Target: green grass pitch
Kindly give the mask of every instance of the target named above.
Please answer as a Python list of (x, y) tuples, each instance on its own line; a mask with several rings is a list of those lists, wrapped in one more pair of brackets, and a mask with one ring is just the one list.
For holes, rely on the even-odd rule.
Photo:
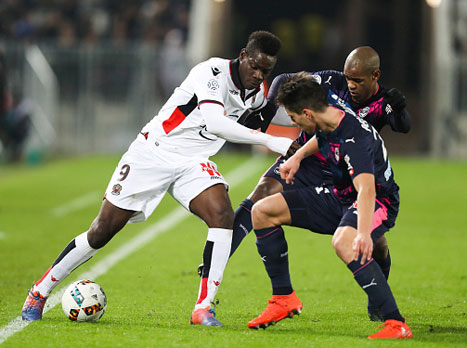
[[(254, 236), (249, 235), (228, 264), (218, 295), (217, 317), (226, 327), (212, 328), (189, 325), (189, 318), (197, 296), (199, 281), (196, 270), (200, 261), (207, 230), (201, 221), (193, 216), (187, 216), (121, 260), (95, 279), (105, 290), (108, 298), (107, 312), (98, 323), (78, 323), (69, 321), (64, 315), (60, 303), (45, 314), (43, 320), (11, 332), (12, 322), (18, 317), (28, 289), (34, 280), (38, 280), (70, 240), (86, 230), (98, 211), (101, 197), (119, 157), (88, 157), (52, 161), (37, 167), (0, 166), (0, 343), (4, 347), (299, 347), (467, 347), (467, 164), (414, 158), (393, 159), (396, 180), (401, 187), (401, 208), (396, 227), (387, 234), (393, 263), (389, 280), (402, 314), (406, 317), (415, 337), (411, 340), (389, 341), (370, 341), (366, 337), (376, 331), (377, 324), (369, 321), (366, 314), (366, 298), (343, 263), (334, 254), (329, 237), (294, 228), (286, 228), (293, 286), (305, 306), (300, 316), (285, 320), (266, 330), (253, 331), (247, 328), (247, 323), (264, 309), (271, 294), (269, 281), (256, 249)], [(96, 256), (69, 276), (55, 292), (60, 290), (150, 227), (178, 209), (178, 204), (168, 195), (147, 222), (127, 226)], [(252, 190), (260, 176), (273, 161), (273, 157), (260, 157), (249, 168), (234, 174), (236, 184), (229, 190), (234, 209)], [(225, 177), (248, 160), (249, 156), (223, 153), (214, 158)]]

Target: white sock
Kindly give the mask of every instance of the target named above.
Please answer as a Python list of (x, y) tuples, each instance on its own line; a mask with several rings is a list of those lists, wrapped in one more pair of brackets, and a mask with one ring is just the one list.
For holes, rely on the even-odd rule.
[(87, 232), (84, 232), (72, 240), (67, 246), (54, 263), (39, 281), (35, 285), (33, 291), (39, 291), (40, 294), (47, 297), (54, 288), (63, 280), (76, 268), (91, 258), (97, 251), (97, 249), (93, 249), (89, 244), (87, 238)]
[(211, 265), (207, 282), (207, 284), (203, 283), (203, 278), (201, 281), (198, 297), (198, 301), (194, 309), (210, 307), (211, 302), (213, 302), (218, 290), (218, 288), (222, 280), (224, 271), (228, 261), (230, 252), (232, 236), (232, 229), (210, 228), (208, 231), (207, 241), (214, 242), (213, 246), (211, 260)]

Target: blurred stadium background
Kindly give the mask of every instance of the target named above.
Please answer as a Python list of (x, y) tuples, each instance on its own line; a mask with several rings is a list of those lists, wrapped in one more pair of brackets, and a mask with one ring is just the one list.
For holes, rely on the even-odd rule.
[[(235, 58), (251, 31), (261, 29), (270, 30), (282, 39), (284, 45), (272, 77), (280, 73), (304, 70), (341, 69), (348, 53), (359, 45), (371, 45), (381, 54), (382, 84), (388, 87), (396, 87), (405, 93), (413, 120), (411, 136), (382, 132), (391, 153), (458, 158), (467, 158), (467, 0), (345, 0), (284, 1), (208, 0), (1, 0), (0, 5), (0, 46), (2, 53), (0, 77), (1, 108), (2, 118), (30, 116), (30, 129), (20, 159), (34, 164), (51, 155), (69, 156), (81, 154), (120, 154), (125, 150), (144, 124), (151, 119), (193, 65), (211, 56)], [(7, 145), (0, 146), (0, 163), (8, 162)], [(0, 134), (9, 131), (0, 125)]]

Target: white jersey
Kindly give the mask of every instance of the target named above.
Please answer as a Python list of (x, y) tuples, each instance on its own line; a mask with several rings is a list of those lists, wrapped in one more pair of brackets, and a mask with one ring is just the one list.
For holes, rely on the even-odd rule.
[(224, 109), (224, 114), (219, 114), (219, 117), (226, 117), (236, 122), (244, 113), (260, 109), (266, 105), (265, 93), (263, 84), (255, 90), (243, 90), (238, 71), (238, 59), (231, 60), (219, 58), (212, 58), (195, 66), (180, 86), (175, 89), (172, 95), (158, 113), (141, 131), (144, 135), (158, 146), (164, 147), (174, 152), (188, 156), (202, 157), (207, 158), (217, 153), (226, 141), (206, 130), (206, 121), (198, 107), (204, 103), (220, 104)]

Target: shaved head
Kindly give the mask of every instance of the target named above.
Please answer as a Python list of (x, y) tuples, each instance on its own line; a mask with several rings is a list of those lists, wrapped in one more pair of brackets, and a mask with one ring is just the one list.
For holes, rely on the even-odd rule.
[(363, 46), (355, 49), (347, 56), (344, 66), (344, 74), (346, 78), (348, 87), (353, 101), (360, 104), (366, 101), (379, 90), (378, 81), (381, 75), (380, 66), (380, 59), (378, 53), (372, 48), (368, 46)]
[(344, 70), (347, 66), (348, 69), (354, 69), (358, 67), (364, 72), (370, 74), (374, 71), (380, 69), (380, 59), (378, 54), (372, 47), (368, 46), (362, 46), (353, 50), (347, 57), (344, 66)]

